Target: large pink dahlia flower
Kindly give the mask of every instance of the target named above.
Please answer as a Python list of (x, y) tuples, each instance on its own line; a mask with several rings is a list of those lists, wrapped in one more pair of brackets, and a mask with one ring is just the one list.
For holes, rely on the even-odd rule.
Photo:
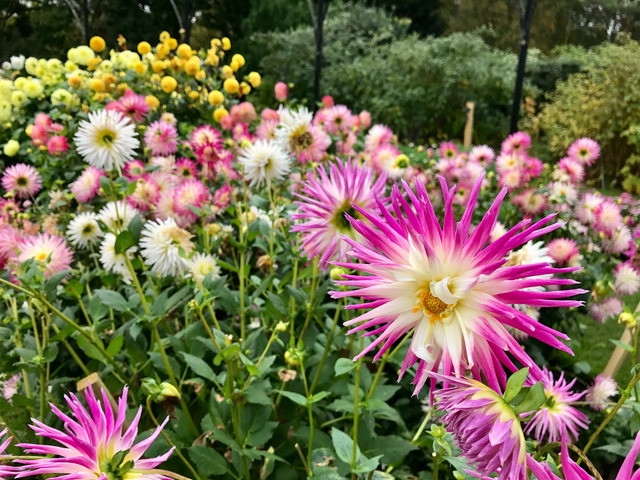
[(336, 164), (330, 164), (328, 171), (323, 167), (316, 168), (317, 178), (315, 175), (302, 184), (301, 194), (297, 195), (300, 200), (296, 202), (299, 206), (299, 212), (293, 215), (293, 219), (304, 221), (292, 228), (292, 232), (302, 232), (303, 248), (304, 253), (311, 258), (320, 256), (318, 264), (321, 269), (325, 270), (331, 260), (344, 260), (349, 246), (340, 235), (355, 239), (356, 233), (345, 214), (358, 215), (353, 206), (368, 210), (376, 206), (374, 198), (384, 196), (386, 178), (384, 174), (374, 181), (374, 170), (349, 161), (344, 165), (339, 159)]
[(158, 457), (147, 459), (140, 458), (160, 433), (168, 418), (147, 439), (135, 444), (142, 407), (138, 411), (130, 426), (123, 432), (126, 416), (127, 402), (127, 387), (118, 401), (118, 409), (115, 416), (104, 390), (101, 403), (91, 388), (85, 389), (88, 411), (74, 394), (64, 396), (72, 412), (73, 418), (63, 413), (56, 406), (51, 405), (52, 410), (64, 423), (64, 430), (57, 430), (35, 419), (31, 427), (38, 436), (48, 438), (58, 443), (58, 446), (34, 444), (19, 444), (27, 453), (41, 455), (53, 455), (53, 457), (19, 461), (26, 467), (16, 478), (45, 474), (51, 479), (84, 480), (104, 480), (116, 478), (135, 478), (139, 480), (161, 480), (169, 478), (159, 474), (150, 472), (169, 457), (173, 449)]
[(483, 179), (481, 175), (475, 182), (463, 217), (456, 224), (453, 211), (455, 188), (448, 188), (444, 179), (440, 179), (445, 207), (444, 220), (440, 225), (423, 184), (417, 183), (417, 195), (403, 182), (408, 201), (396, 185), (391, 196), (392, 214), (378, 201), (381, 214), (355, 207), (365, 220), (350, 219), (353, 227), (364, 239), (363, 243), (343, 236), (352, 249), (349, 253), (356, 261), (337, 264), (361, 272), (366, 275), (348, 275), (339, 284), (355, 288), (350, 291), (331, 292), (334, 297), (361, 297), (363, 302), (346, 308), (369, 310), (346, 323), (355, 326), (349, 333), (364, 331), (364, 335), (378, 335), (357, 357), (381, 345), (374, 362), (398, 339), (413, 329), (412, 341), (399, 375), (419, 361), (415, 393), (419, 392), (430, 372), (436, 372), (441, 365), (445, 376), (453, 373), (464, 374), (468, 369), (477, 380), (483, 375), (491, 388), (498, 390), (507, 381), (503, 365), (512, 371), (518, 370), (507, 353), (531, 371), (532, 379), (540, 380), (543, 374), (505, 327), (513, 327), (555, 348), (571, 352), (558, 338), (567, 339), (565, 335), (541, 324), (512, 306), (516, 304), (534, 307), (580, 306), (583, 302), (560, 299), (587, 292), (581, 289), (545, 291), (530, 288), (552, 285), (570, 285), (578, 283), (570, 279), (548, 278), (554, 274), (574, 271), (575, 268), (554, 269), (547, 263), (506, 266), (508, 255), (514, 249), (562, 225), (558, 223), (542, 227), (553, 218), (553, 214), (533, 223), (530, 219), (524, 220), (487, 246), (489, 237), (496, 223), (500, 205), (507, 192), (504, 188), (471, 234), (472, 215)]

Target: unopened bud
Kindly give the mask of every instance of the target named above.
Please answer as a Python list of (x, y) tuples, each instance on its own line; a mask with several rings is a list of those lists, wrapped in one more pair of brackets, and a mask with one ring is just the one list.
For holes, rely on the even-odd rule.
[(343, 275), (345, 275), (349, 272), (346, 268), (342, 267), (335, 267), (331, 269), (330, 274), (331, 279), (335, 281), (343, 280)]
[(233, 342), (233, 336), (230, 334), (229, 334), (225, 336), (225, 344), (226, 346), (230, 346)]
[(159, 386), (161, 389), (160, 395), (161, 394), (163, 398), (176, 398), (180, 399), (181, 395), (179, 391), (175, 386), (170, 383), (166, 382), (162, 382)]
[(618, 323), (622, 324), (626, 324), (627, 328), (632, 328), (636, 326), (636, 320), (633, 314), (628, 312), (624, 312), (619, 315), (618, 319)]
[(289, 324), (288, 322), (278, 322), (274, 329), (277, 332), (286, 332)]

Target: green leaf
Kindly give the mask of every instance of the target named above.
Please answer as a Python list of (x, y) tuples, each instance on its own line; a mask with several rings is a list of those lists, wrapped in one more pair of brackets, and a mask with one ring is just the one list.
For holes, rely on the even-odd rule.
[(236, 343), (235, 343), (227, 347), (214, 358), (214, 365), (219, 366), (223, 360), (228, 360), (233, 357), (240, 352), (240, 346)]
[(124, 335), (120, 335), (112, 339), (107, 348), (106, 351), (109, 355), (109, 356), (113, 357), (119, 353), (123, 345), (124, 339)]
[(205, 472), (212, 475), (221, 475), (229, 472), (228, 463), (222, 455), (212, 448), (204, 446), (192, 446), (188, 448), (189, 456), (196, 465), (198, 470)]
[(74, 278), (68, 280), (64, 290), (70, 295), (75, 296), (80, 296), (84, 290), (84, 286), (81, 282)]
[(272, 405), (272, 400), (269, 395), (270, 389), (270, 385), (269, 380), (263, 379), (261, 380), (254, 380), (245, 391), (245, 397), (248, 403), (251, 403), (265, 405)]
[(382, 463), (391, 464), (400, 461), (405, 458), (408, 453), (418, 448), (407, 440), (399, 436), (389, 435), (390, 436), (378, 437), (376, 440), (376, 444), (381, 446), (376, 451), (383, 453)]
[(357, 459), (357, 463), (353, 473), (359, 474), (363, 474), (368, 473), (376, 469), (383, 455), (375, 456), (377, 457), (368, 458), (361, 454), (358, 454)]
[(283, 396), (291, 400), (295, 403), (302, 406), (306, 406), (307, 404), (307, 397), (297, 393), (283, 390), (274, 390), (279, 393)]
[(340, 358), (335, 362), (334, 368), (335, 376), (339, 376), (344, 374), (350, 371), (355, 368), (357, 362), (353, 362), (351, 359), (345, 358)]
[(633, 353), (635, 349), (634, 348), (634, 347), (627, 343), (614, 339), (609, 339), (610, 342), (616, 346), (622, 348), (627, 351), (631, 353)]
[(129, 230), (125, 230), (117, 235), (115, 243), (115, 251), (118, 255), (124, 253), (128, 249), (135, 245), (135, 240), (133, 234)]
[(127, 228), (133, 235), (135, 242), (139, 240), (143, 224), (140, 214), (137, 214), (130, 222)]
[(103, 304), (115, 310), (120, 312), (124, 312), (128, 310), (128, 306), (127, 301), (120, 293), (115, 291), (109, 290), (100, 289), (95, 291), (95, 295), (103, 302)]
[(189, 354), (185, 352), (180, 352), (180, 355), (185, 362), (193, 371), (197, 375), (209, 380), (215, 380), (216, 376), (214, 372), (210, 366), (206, 362), (199, 358), (193, 355)]
[(506, 403), (509, 403), (515, 398), (522, 388), (529, 375), (529, 368), (525, 367), (511, 375), (507, 381), (505, 393), (504, 393), (503, 397)]
[(315, 403), (330, 395), (332, 393), (324, 390), (313, 395), (310, 401), (312, 402), (310, 403)]
[(546, 401), (546, 397), (544, 389), (542, 382), (537, 382), (534, 386), (530, 387), (526, 395), (522, 401), (514, 410), (515, 414), (520, 414), (525, 413), (532, 412), (538, 409)]
[(43, 357), (45, 362), (48, 363), (52, 362), (57, 357), (58, 351), (58, 344), (56, 343), (50, 343), (45, 349), (43, 352)]
[(343, 461), (349, 465), (351, 465), (353, 458), (353, 441), (351, 437), (345, 433), (333, 427), (331, 431), (331, 436), (333, 444), (334, 449), (338, 457)]
[(272, 292), (268, 292), (268, 298), (269, 300), (278, 312), (282, 314), (287, 314), (288, 312), (288, 308), (287, 306), (281, 297), (277, 295)]
[(47, 297), (51, 298), (55, 298), (56, 294), (57, 288), (65, 277), (72, 271), (68, 269), (63, 271), (56, 273), (49, 278), (46, 282), (44, 287)]

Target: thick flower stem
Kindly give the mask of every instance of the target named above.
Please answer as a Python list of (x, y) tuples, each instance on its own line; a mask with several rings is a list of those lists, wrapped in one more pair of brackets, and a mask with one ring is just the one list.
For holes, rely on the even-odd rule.
[(367, 400), (371, 399), (374, 393), (378, 383), (387, 361), (394, 356), (404, 343), (410, 336), (413, 330), (408, 333), (398, 345), (389, 353), (383, 354), (382, 358), (375, 376), (370, 388), (367, 394), (366, 399)]
[[(640, 373), (637, 373), (632, 379), (625, 390), (622, 391), (620, 398), (613, 409), (609, 414), (598, 427), (589, 439), (585, 447), (582, 451), (586, 455), (591, 447), (598, 436), (600, 434), (622, 406), (627, 399), (629, 398), (631, 390), (640, 379)], [(578, 465), (581, 461), (582, 458), (578, 460)]]
[(312, 281), (310, 293), (309, 302), (307, 306), (307, 313), (306, 318), (297, 343), (299, 348), (302, 341), (312, 315), (313, 309), (313, 305), (315, 298), (315, 292), (317, 287), (318, 273), (318, 259), (316, 256), (313, 261), (313, 266)]
[(312, 453), (313, 441), (314, 429), (313, 422), (312, 401), (311, 403), (312, 395), (310, 390), (309, 390), (303, 361), (301, 360), (300, 368), (305, 390), (305, 392), (307, 399), (307, 407), (309, 422), (310, 431), (309, 432), (309, 441), (307, 457), (306, 461), (307, 475), (312, 477), (312, 473), (310, 468), (311, 464), (311, 457)]
[(240, 301), (240, 311), (241, 333), (241, 338), (244, 339), (245, 337), (246, 326), (245, 309), (245, 252), (243, 248), (240, 254), (239, 277)]
[[(353, 444), (353, 449), (351, 467), (351, 476), (352, 480), (355, 479), (355, 474), (352, 472), (356, 469), (357, 451), (358, 425), (359, 423), (359, 400), (360, 378), (360, 373), (363, 356), (356, 362), (355, 373), (354, 405), (353, 432), (352, 431)], [(360, 351), (362, 351), (364, 346), (364, 337), (360, 336)]]

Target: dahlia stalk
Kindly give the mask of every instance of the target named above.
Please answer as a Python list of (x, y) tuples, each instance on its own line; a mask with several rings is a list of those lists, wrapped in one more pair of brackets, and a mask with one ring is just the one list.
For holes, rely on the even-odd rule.
[(65, 399), (72, 412), (72, 416), (67, 415), (51, 404), (52, 411), (64, 424), (64, 430), (58, 430), (34, 419), (31, 427), (39, 437), (52, 439), (59, 446), (24, 443), (17, 445), (30, 454), (45, 455), (52, 455), (52, 457), (23, 460), (18, 461), (26, 466), (16, 478), (38, 475), (55, 475), (47, 478), (58, 479), (93, 480), (118, 480), (134, 478), (141, 480), (161, 480), (170, 478), (152, 471), (172, 454), (173, 448), (161, 456), (148, 459), (141, 458), (157, 437), (167, 422), (168, 418), (146, 439), (134, 445), (142, 409), (141, 406), (128, 428), (123, 432), (126, 419), (127, 399), (128, 388), (124, 388), (122, 395), (118, 402), (118, 409), (114, 414), (106, 393), (102, 390), (102, 403), (97, 397), (90, 386), (85, 392), (88, 410), (74, 394), (65, 395)]
[(354, 209), (363, 216), (364, 220), (349, 219), (355, 231), (363, 237), (363, 241), (342, 237), (352, 248), (350, 255), (357, 261), (336, 263), (365, 275), (346, 275), (338, 284), (353, 288), (349, 291), (332, 291), (333, 297), (361, 297), (364, 301), (346, 308), (369, 310), (345, 324), (353, 327), (348, 333), (363, 331), (366, 336), (378, 337), (355, 358), (361, 357), (380, 345), (375, 361), (402, 336), (413, 330), (411, 343), (400, 372), (400, 378), (408, 368), (419, 362), (415, 380), (415, 395), (420, 391), (430, 372), (437, 372), (441, 365), (444, 375), (463, 374), (469, 369), (476, 380), (484, 376), (490, 387), (496, 390), (507, 383), (503, 366), (512, 371), (518, 369), (506, 352), (521, 364), (530, 368), (533, 381), (542, 379), (542, 372), (505, 327), (513, 327), (555, 348), (572, 353), (560, 340), (569, 337), (538, 322), (511, 305), (518, 304), (534, 307), (580, 306), (584, 302), (561, 299), (587, 292), (577, 288), (553, 291), (540, 291), (531, 287), (577, 284), (574, 280), (544, 277), (577, 270), (573, 268), (553, 268), (547, 263), (506, 266), (508, 255), (513, 249), (560, 227), (561, 223), (544, 226), (552, 219), (550, 215), (534, 223), (529, 219), (523, 220), (488, 246), (487, 242), (496, 223), (500, 205), (507, 192), (504, 188), (474, 230), (470, 234), (472, 215), (483, 179), (481, 175), (475, 182), (462, 218), (456, 224), (453, 212), (454, 188), (448, 188), (444, 179), (440, 179), (445, 207), (444, 222), (438, 221), (424, 185), (417, 182), (417, 195), (403, 182), (408, 201), (396, 185), (393, 189), (389, 211), (377, 198), (380, 213), (365, 210), (355, 205)]

